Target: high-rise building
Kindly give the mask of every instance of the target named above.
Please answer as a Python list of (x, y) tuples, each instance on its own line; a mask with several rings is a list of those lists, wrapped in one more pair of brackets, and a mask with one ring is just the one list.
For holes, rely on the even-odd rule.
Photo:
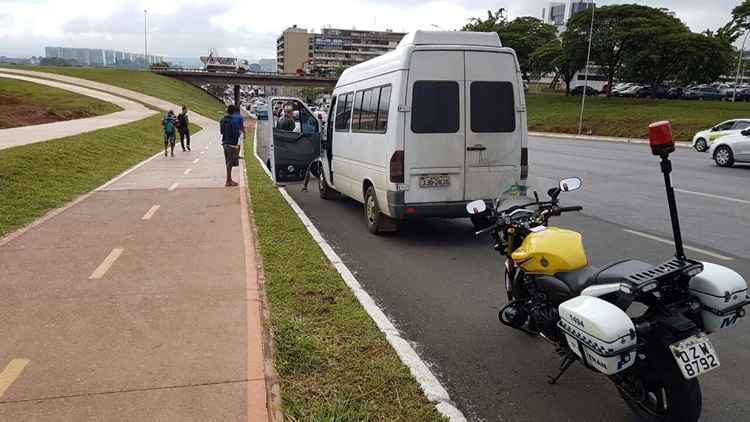
[(558, 1), (554, 2), (550, 2), (547, 8), (543, 9), (542, 14), (542, 19), (545, 23), (556, 26), (559, 31), (564, 31), (568, 21), (571, 17), (578, 13), (594, 6), (595, 4), (593, 0), (568, 0), (564, 2)]
[[(319, 33), (310, 33), (295, 26), (286, 31), (279, 38), (277, 42), (277, 66), (280, 73), (295, 73), (301, 70), (303, 73), (334, 76), (340, 68), (345, 68), (365, 61), (383, 54), (394, 49), (405, 34), (389, 31), (371, 31), (348, 29), (325, 28)], [(304, 31), (304, 35), (300, 35), (300, 31)]]

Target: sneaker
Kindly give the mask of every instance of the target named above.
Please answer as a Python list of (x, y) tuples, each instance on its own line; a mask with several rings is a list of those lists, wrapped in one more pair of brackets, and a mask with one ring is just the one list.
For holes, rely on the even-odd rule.
[(172, 151), (171, 156), (172, 157), (174, 157), (174, 153)]
[(168, 155), (167, 151), (165, 151), (164, 154), (165, 157), (169, 156)]
[(187, 150), (190, 151), (191, 151), (191, 150), (190, 146), (187, 146)]

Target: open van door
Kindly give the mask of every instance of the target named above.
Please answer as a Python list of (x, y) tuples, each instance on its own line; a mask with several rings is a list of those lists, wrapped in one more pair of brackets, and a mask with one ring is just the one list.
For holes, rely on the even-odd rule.
[(434, 51), (416, 50), (412, 54), (405, 100), (410, 117), (405, 119), (404, 154), (404, 182), (410, 186), (405, 193), (405, 202), (409, 204), (435, 202), (456, 202), (464, 200), (464, 159), (466, 145), (465, 141), (464, 100), (464, 51)]
[(320, 123), (314, 115), (301, 100), (294, 98), (273, 97), (270, 101), (270, 110), (280, 110), (280, 115), (269, 116), (269, 121), (272, 125), (270, 132), (272, 138), (270, 160), (273, 177), (275, 182), (303, 181), (309, 164), (320, 156), (321, 137), (320, 128)]
[(518, 181), (521, 176), (521, 155), (525, 123), (522, 113), (525, 113), (525, 103), (513, 54), (506, 52), (474, 51), (465, 51), (464, 56), (466, 95), (466, 158), (465, 197), (466, 201), (482, 199), (494, 198)]

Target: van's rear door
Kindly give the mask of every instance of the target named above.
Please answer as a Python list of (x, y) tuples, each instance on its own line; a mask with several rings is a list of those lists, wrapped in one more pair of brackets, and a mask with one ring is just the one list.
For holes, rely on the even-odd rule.
[(466, 103), (466, 144), (465, 159), (466, 163), (465, 200), (488, 199), (497, 197), (520, 178), (521, 151), (523, 139), (523, 131), (520, 105), (524, 103), (520, 97), (522, 91), (513, 54), (498, 52), (466, 51), (464, 63), (465, 67)]
[(404, 133), (404, 176), (409, 188), (405, 193), (405, 203), (416, 203), (462, 201), (464, 197), (464, 159), (466, 146), (464, 112), (464, 51), (423, 51), (417, 50), (412, 53), (405, 102), (410, 111), (406, 115)]

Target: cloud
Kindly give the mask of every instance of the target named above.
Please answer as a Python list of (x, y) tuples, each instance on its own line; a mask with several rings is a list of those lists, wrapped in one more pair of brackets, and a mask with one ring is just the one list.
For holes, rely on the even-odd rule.
[[(310, 30), (330, 27), (408, 31), (416, 29), (432, 29), (433, 25), (448, 29), (458, 29), (472, 17), (485, 17), (487, 10), (505, 7), (511, 18), (522, 16), (540, 16), (542, 8), (550, 3), (545, 0), (506, 0), (502, 2), (475, 0), (460, 2), (445, 0), (331, 0), (320, 2), (305, 0), (265, 1), (186, 0), (177, 2), (157, 0), (0, 0), (0, 54), (41, 55), (45, 45), (102, 48), (109, 48), (138, 52), (143, 50), (143, 10), (148, 9), (149, 51), (172, 57), (195, 57), (206, 53), (209, 48), (217, 48), (223, 54), (232, 54), (248, 58), (275, 57), (275, 40), (285, 28), (294, 24)], [(737, 3), (733, 0), (674, 0), (648, 1), (641, 0), (634, 2), (655, 7), (665, 7), (673, 10), (695, 31), (719, 27), (729, 20), (730, 11)], [(619, 3), (615, 0), (600, 0), (599, 5)]]

